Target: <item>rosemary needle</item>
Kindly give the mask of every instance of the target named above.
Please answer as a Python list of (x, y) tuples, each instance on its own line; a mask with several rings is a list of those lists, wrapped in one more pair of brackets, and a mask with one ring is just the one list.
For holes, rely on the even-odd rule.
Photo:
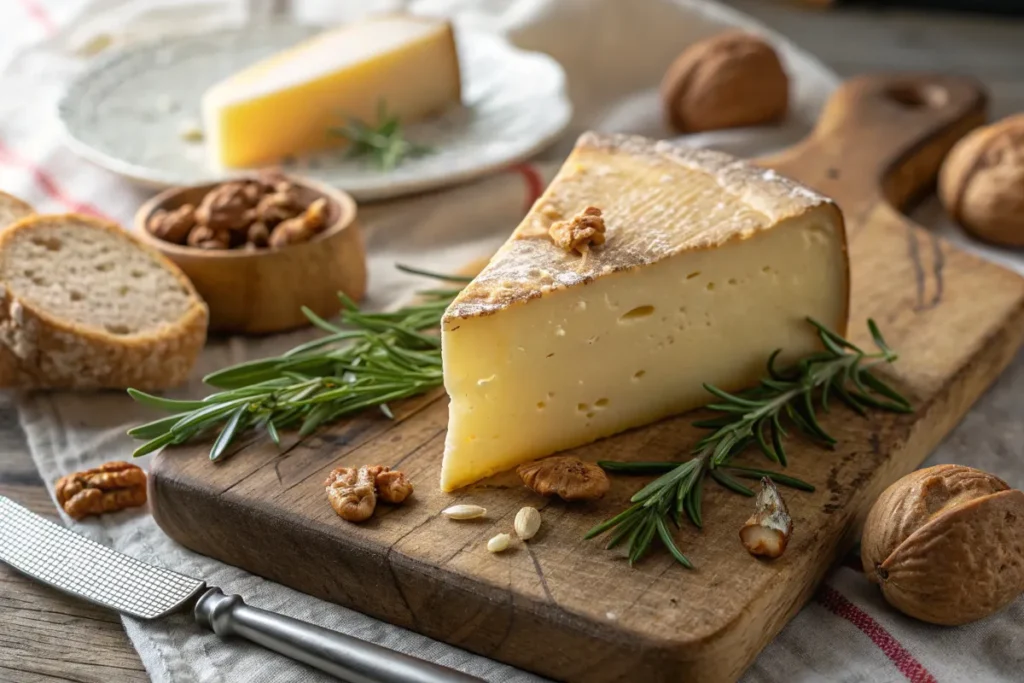
[[(249, 361), (217, 371), (203, 378), (205, 383), (220, 390), (200, 400), (173, 400), (131, 389), (127, 391), (137, 402), (172, 414), (129, 430), (131, 437), (146, 441), (135, 450), (135, 457), (216, 432), (210, 455), (211, 461), (225, 457), (229, 447), (244, 431), (263, 429), (275, 443), (281, 443), (279, 430), (297, 427), (300, 436), (308, 435), (323, 424), (373, 406), (392, 418), (388, 403), (427, 392), (443, 384), (439, 338), (435, 334), (445, 309), (460, 290), (454, 287), (420, 292), (421, 302), (391, 312), (363, 313), (347, 296), (340, 294), (343, 306), (340, 324), (331, 323), (304, 308), (312, 324), (328, 333), (324, 337), (304, 343), (277, 357)], [(405, 272), (451, 282), (463, 282), (469, 280), (398, 266)]]
[(349, 119), (347, 124), (339, 128), (331, 129), (330, 133), (347, 140), (351, 145), (348, 154), (350, 158), (368, 157), (381, 171), (389, 171), (401, 164), (407, 158), (417, 157), (434, 152), (431, 147), (411, 142), (404, 137), (404, 133), (399, 117), (387, 114), (386, 105), (382, 100), (378, 108), (378, 119), (375, 127), (359, 119)]
[(825, 350), (803, 357), (793, 368), (781, 372), (775, 365), (779, 350), (769, 356), (766, 376), (755, 389), (733, 394), (707, 384), (704, 388), (719, 400), (707, 407), (721, 414), (693, 424), (713, 431), (697, 443), (693, 458), (684, 462), (598, 462), (601, 467), (610, 472), (661, 475), (631, 497), (632, 507), (589, 530), (585, 539), (611, 532), (608, 548), (627, 541), (627, 558), (632, 565), (650, 550), (656, 536), (680, 564), (692, 569), (690, 561), (681, 553), (668, 530), (666, 519), (679, 526), (684, 513), (698, 529), (702, 524), (701, 506), (705, 474), (729, 490), (752, 497), (755, 493), (734, 477), (758, 479), (767, 475), (776, 483), (811, 492), (814, 486), (788, 475), (731, 464), (731, 460), (753, 443), (770, 460), (784, 468), (787, 462), (783, 439), (787, 434), (782, 421), (828, 448), (837, 442), (819, 423), (817, 410), (829, 411), (829, 397), (834, 396), (862, 416), (871, 408), (895, 412), (911, 412), (910, 403), (869, 369), (872, 364), (893, 362), (898, 358), (884, 340), (873, 320), (867, 323), (878, 352), (869, 354), (813, 319), (807, 320), (816, 330)]

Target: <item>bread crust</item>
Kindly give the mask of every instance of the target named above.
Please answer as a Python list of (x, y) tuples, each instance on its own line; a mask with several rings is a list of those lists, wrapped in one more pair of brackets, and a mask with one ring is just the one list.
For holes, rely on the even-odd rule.
[(29, 389), (60, 389), (135, 388), (148, 391), (161, 390), (181, 384), (186, 380), (206, 340), (208, 308), (182, 271), (160, 253), (136, 240), (116, 224), (77, 214), (28, 216), (0, 233), (0, 253), (15, 240), (39, 226), (63, 221), (74, 224), (74, 229), (92, 229), (112, 232), (146, 253), (165, 270), (169, 271), (189, 294), (192, 303), (182, 316), (158, 328), (131, 335), (115, 335), (103, 329), (56, 317), (34, 305), (14, 291), (7, 282), (0, 283), (0, 386)]
[(21, 219), (34, 213), (33, 207), (26, 202), (13, 195), (0, 191), (0, 229)]

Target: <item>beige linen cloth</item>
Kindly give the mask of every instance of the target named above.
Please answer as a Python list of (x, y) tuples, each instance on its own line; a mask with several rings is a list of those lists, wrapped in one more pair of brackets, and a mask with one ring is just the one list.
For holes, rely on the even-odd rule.
[[(664, 68), (685, 45), (735, 24), (768, 34), (779, 46), (794, 83), (793, 111), (785, 127), (704, 135), (689, 142), (747, 155), (767, 153), (805, 135), (837, 80), (827, 69), (785, 40), (730, 9), (706, 0), (424, 0), (420, 2), (293, 2), (300, 20), (327, 24), (373, 10), (409, 7), (415, 12), (454, 16), (460, 26), (502, 33), (521, 47), (548, 52), (566, 67), (575, 114), (570, 132), (532, 164), (455, 189), (361, 208), (368, 235), (371, 275), (369, 306), (393, 306), (420, 284), (392, 270), (396, 261), (445, 271), (491, 251), (518, 222), (541, 180), (550, 178), (578, 132), (588, 128), (664, 136), (655, 89)], [(61, 143), (53, 107), (67, 81), (86, 63), (83, 55), (108, 38), (116, 45), (172, 32), (196, 32), (244, 22), (258, 2), (128, 2), (121, 0), (3, 0), (0, 11), (0, 187), (49, 212), (78, 211), (106, 216), (127, 225), (146, 192), (73, 156)], [(967, 628), (943, 629), (917, 623), (886, 607), (877, 591), (855, 570), (841, 566), (832, 573), (814, 599), (763, 652), (744, 677), (744, 681), (1020, 681), (1024, 670), (1024, 599), (998, 616)], [(538, 677), (302, 594), (189, 551), (169, 540), (145, 512), (132, 511), (72, 524), (76, 530), (138, 558), (183, 572), (244, 596), (248, 602), (472, 673), (490, 681), (537, 681)], [(18, 415), (44, 481), (112, 459), (129, 459), (133, 445), (124, 430), (154, 416), (117, 392), (76, 394), (53, 392), (18, 397)], [(155, 624), (124, 619), (125, 628), (152, 679), (160, 683), (212, 681), (318, 681), (327, 677), (241, 641), (224, 642), (196, 627), (185, 614)], [(1024, 356), (1019, 359), (937, 451), (930, 462), (957, 462), (989, 469), (1019, 487), (1024, 485), (1024, 425), (1020, 419), (1024, 380)], [(194, 376), (246, 359), (281, 351), (308, 336), (308, 332), (255, 341), (238, 338), (211, 342)], [(963, 242), (960, 232), (941, 223), (939, 210), (931, 204), (918, 219)], [(990, 248), (985, 254), (1021, 269), (1021, 259)], [(204, 392), (198, 380), (174, 394), (197, 396)]]

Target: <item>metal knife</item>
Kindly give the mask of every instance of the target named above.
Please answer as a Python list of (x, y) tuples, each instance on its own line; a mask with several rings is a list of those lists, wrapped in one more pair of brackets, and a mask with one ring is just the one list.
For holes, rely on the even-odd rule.
[(31, 512), (0, 495), (0, 560), (30, 577), (69, 594), (140, 619), (155, 620), (192, 605), (196, 622), (222, 637), (239, 636), (352, 683), (479, 683), (483, 679), (282, 615), (248, 606), (239, 595), (225, 595), (219, 588), (206, 586), (205, 581), (157, 567), (110, 549)]

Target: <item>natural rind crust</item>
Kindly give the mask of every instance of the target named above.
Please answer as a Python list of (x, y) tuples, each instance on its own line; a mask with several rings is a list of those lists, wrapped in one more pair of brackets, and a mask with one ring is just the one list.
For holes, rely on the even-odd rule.
[[(446, 311), (443, 321), (446, 325), (461, 319), (483, 316), (570, 286), (585, 284), (605, 276), (646, 266), (685, 252), (721, 247), (730, 241), (748, 239), (782, 221), (821, 207), (832, 215), (846, 251), (846, 239), (842, 215), (834, 201), (786, 177), (718, 151), (691, 148), (681, 144), (630, 135), (583, 133), (561, 170), (521, 224), (474, 281), (467, 286)], [(590, 250), (586, 259), (558, 248), (545, 233), (558, 216), (546, 216), (544, 206), (558, 199), (559, 187), (586, 165), (586, 157), (596, 151), (611, 155), (627, 155), (667, 174), (681, 169), (711, 176), (723, 192), (731, 195), (743, 206), (743, 219), (694, 233), (672, 233), (666, 230), (654, 235), (639, 225), (616, 225), (616, 211), (622, 210), (624, 198), (587, 196), (585, 201), (603, 210), (607, 220), (607, 243), (602, 248)], [(847, 266), (846, 280), (849, 293), (849, 274)], [(571, 213), (577, 208), (563, 207)]]
[(0, 283), (0, 387), (31, 389), (57, 389), (135, 388), (147, 391), (166, 389), (184, 383), (206, 341), (208, 310), (189, 280), (174, 264), (155, 250), (138, 242), (115, 224), (82, 215), (30, 215), (0, 233), (0, 253), (21, 234), (40, 226), (57, 222), (74, 224), (75, 229), (109, 231), (143, 251), (175, 278), (190, 295), (193, 303), (180, 318), (153, 330), (131, 335), (114, 335), (103, 329), (55, 317), (19, 297), (6, 282)]

